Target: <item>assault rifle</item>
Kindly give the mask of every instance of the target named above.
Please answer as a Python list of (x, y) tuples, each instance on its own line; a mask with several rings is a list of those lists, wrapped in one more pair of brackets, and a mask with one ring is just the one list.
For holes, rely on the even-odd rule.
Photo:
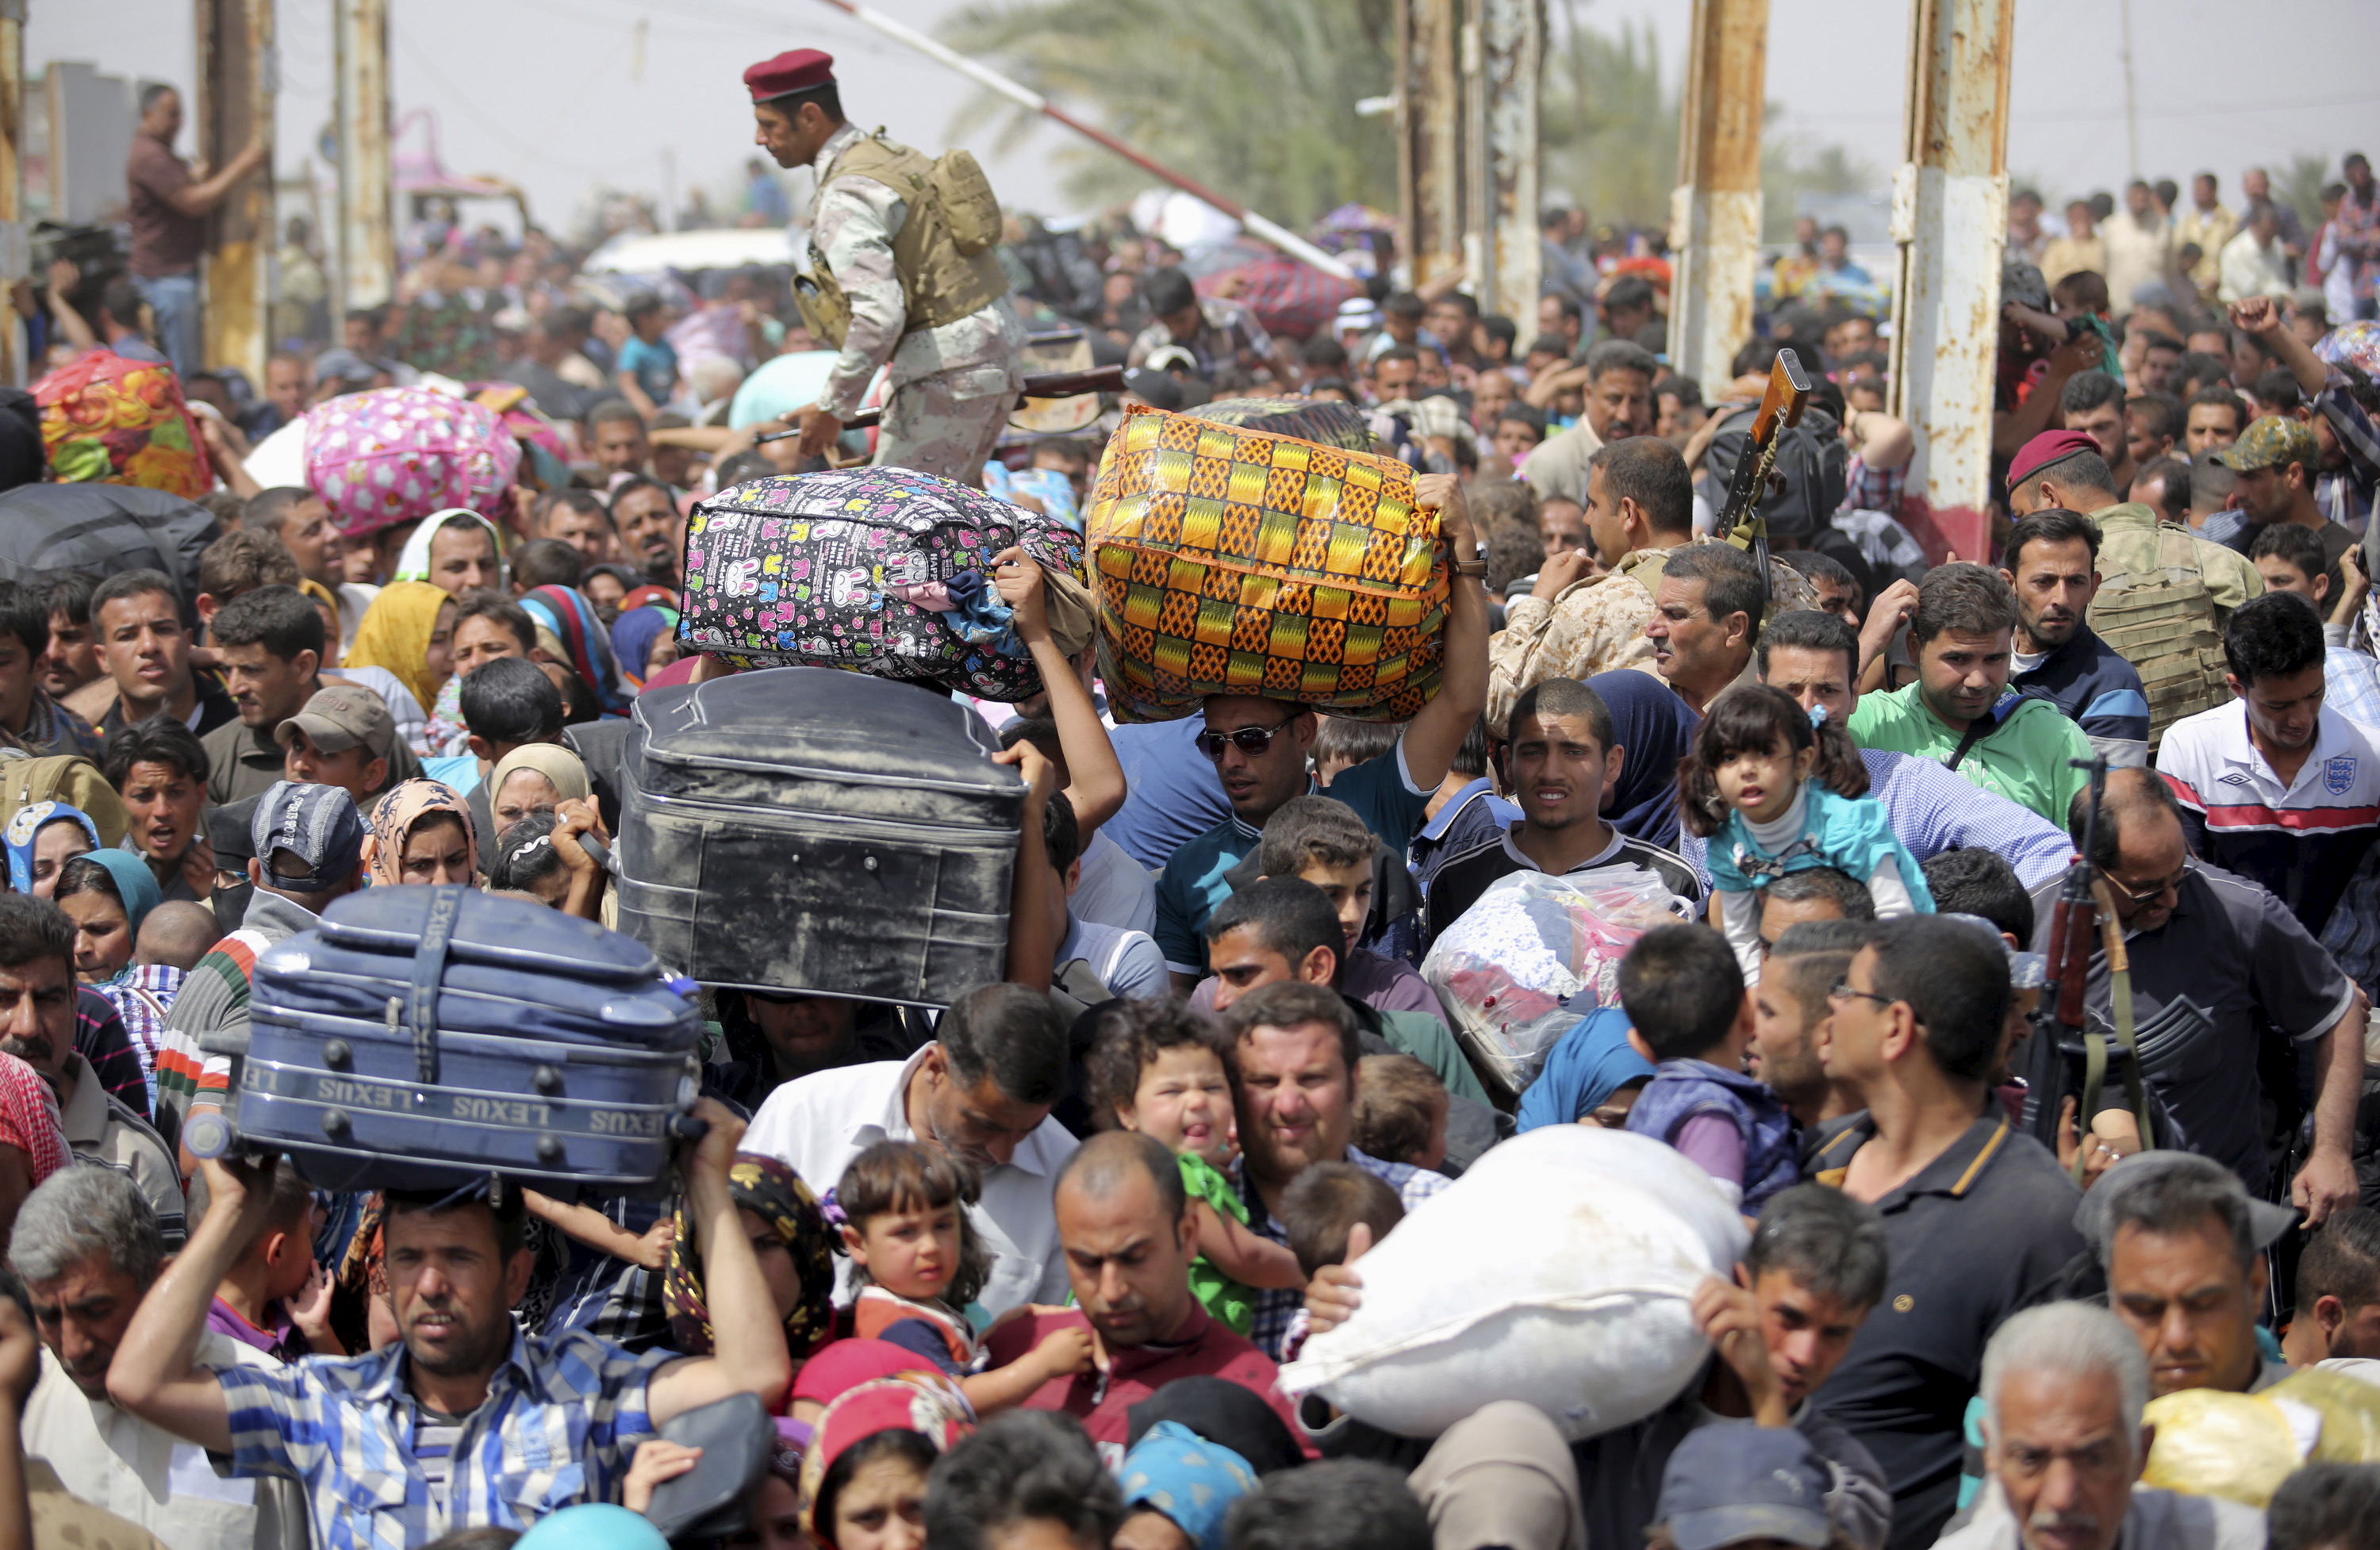
[(1759, 506), (1767, 493), (1783, 429), (1798, 426), (1813, 393), (1812, 382), (1792, 349), (1783, 348), (1777, 353), (1759, 408), (1752, 423), (1744, 455), (1738, 461), (1717, 528), (1734, 547), (1749, 550), (1760, 573), (1762, 587), (1761, 616), (1752, 621), (1755, 629), (1766, 616), (1772, 601), (1767, 527)]
[[(1026, 376), (1016, 404), (1021, 406), (1027, 399), (1068, 397), (1093, 392), (1122, 392), (1125, 374), (1119, 365)], [(871, 428), (880, 424), (883, 411), (880, 408), (861, 409), (843, 424), (845, 430)], [(754, 439), (757, 445), (800, 435), (798, 428), (766, 434)]]
[[(2107, 1036), (2087, 1026), (2086, 996), (2091, 959), (2095, 947), (2106, 953), (2116, 1040), (2122, 1051), (2122, 1076), (2144, 1148), (2155, 1145), (2139, 1066), (2127, 951), (2110, 886), (2092, 860), (2100, 824), (2107, 766), (2104, 755), (2068, 761), (2070, 767), (2090, 770), (2089, 798), (2082, 852), (2069, 869), (2052, 914), (2044, 993), (2036, 1016), (2036, 1036), (2055, 1039), (2060, 1071), (2077, 1054), (2083, 1061), (2082, 1084), (2077, 1096), (2076, 1127), (2079, 1143), (2085, 1143), (2106, 1078), (2110, 1054)], [(2038, 1098), (2055, 1141), (2058, 1095), (2044, 1093)], [(2084, 1144), (2078, 1144), (2072, 1173), (2078, 1185), (2082, 1180), (2086, 1153)]]

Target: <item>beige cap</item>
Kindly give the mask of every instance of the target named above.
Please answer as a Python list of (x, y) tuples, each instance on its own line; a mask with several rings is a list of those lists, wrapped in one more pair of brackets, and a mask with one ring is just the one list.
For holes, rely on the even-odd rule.
[(302, 730), (309, 743), (323, 753), (340, 753), (361, 744), (373, 757), (393, 757), (397, 739), (393, 717), (380, 695), (362, 684), (330, 682), (307, 701), (304, 707), (276, 728), (275, 738), (285, 748), (294, 744), (296, 732)]

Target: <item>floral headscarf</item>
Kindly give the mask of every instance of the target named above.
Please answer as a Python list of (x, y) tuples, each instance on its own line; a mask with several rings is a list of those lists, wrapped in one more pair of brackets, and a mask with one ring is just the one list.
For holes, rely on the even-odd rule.
[(438, 781), (418, 778), (395, 786), (373, 805), (361, 853), (373, 886), (397, 886), (403, 883), (403, 856), (407, 838), (423, 818), (438, 813), (455, 813), (461, 820), (472, 868), (477, 869), (476, 836), (468, 805), (453, 789)]
[(31, 1183), (37, 1186), (60, 1169), (70, 1166), (73, 1160), (65, 1139), (55, 1095), (39, 1074), (26, 1061), (13, 1056), (0, 1055), (0, 1142), (18, 1147), (29, 1159)]
[(886, 1431), (905, 1430), (923, 1435), (937, 1454), (947, 1453), (974, 1429), (971, 1407), (953, 1381), (937, 1373), (919, 1371), (860, 1385), (839, 1398), (819, 1417), (810, 1445), (803, 1459), (799, 1494), (803, 1527), (820, 1545), (832, 1546), (832, 1525), (814, 1522), (819, 1494), (826, 1474), (842, 1453), (868, 1438)]
[(447, 592), (424, 581), (394, 581), (382, 587), (359, 623), (353, 645), (345, 652), (341, 662), (347, 668), (379, 667), (393, 673), (424, 708), (431, 706), (438, 698), (442, 682), (432, 676), (428, 665), (428, 653), (440, 611), (453, 599)]
[[(787, 1247), (802, 1288), (802, 1300), (784, 1324), (788, 1351), (797, 1362), (831, 1338), (835, 1275), (831, 1251), (832, 1234), (817, 1197), (791, 1167), (771, 1156), (739, 1152), (733, 1160), (728, 1177), (731, 1200), (765, 1221)], [(693, 1229), (686, 1205), (682, 1201), (675, 1213), (674, 1230), (663, 1289), (674, 1349), (689, 1355), (708, 1355), (714, 1350)]]
[(42, 801), (21, 808), (11, 817), (4, 833), (11, 890), (20, 893), (31, 893), (33, 884), (32, 871), (35, 848), (40, 832), (54, 821), (72, 821), (81, 829), (94, 852), (103, 849), (97, 828), (91, 817), (76, 806), (55, 801)]

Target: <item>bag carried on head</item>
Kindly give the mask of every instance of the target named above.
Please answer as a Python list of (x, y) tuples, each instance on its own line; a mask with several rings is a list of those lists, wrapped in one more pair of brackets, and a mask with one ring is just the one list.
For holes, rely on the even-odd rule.
[(215, 478), (197, 426), (171, 366), (123, 357), (103, 349), (90, 352), (36, 381), (32, 390), (41, 412), (44, 448), (55, 478), (62, 482), (89, 481), (146, 487), (196, 501), (212, 490)]
[(1409, 720), (1438, 690), (1449, 585), (1436, 512), (1416, 505), (1411, 467), (1397, 460), (1274, 432), (1262, 418), (1240, 425), (1133, 406), (1107, 448), (1085, 522), (1101, 626), (1100, 664), (1111, 708), (1120, 721), (1168, 721), (1194, 713), (1208, 695), (1259, 696), (1369, 721)]

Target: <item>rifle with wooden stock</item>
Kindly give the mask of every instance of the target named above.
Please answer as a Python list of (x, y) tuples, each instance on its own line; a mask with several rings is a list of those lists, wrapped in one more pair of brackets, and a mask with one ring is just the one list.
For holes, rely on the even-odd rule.
[(1762, 400), (1753, 421), (1744, 455), (1738, 461), (1717, 528), (1732, 546), (1749, 551), (1759, 570), (1762, 587), (1762, 619), (1772, 602), (1767, 526), (1760, 506), (1768, 490), (1783, 430), (1799, 424), (1814, 392), (1811, 381), (1792, 349), (1781, 348), (1776, 356)]

